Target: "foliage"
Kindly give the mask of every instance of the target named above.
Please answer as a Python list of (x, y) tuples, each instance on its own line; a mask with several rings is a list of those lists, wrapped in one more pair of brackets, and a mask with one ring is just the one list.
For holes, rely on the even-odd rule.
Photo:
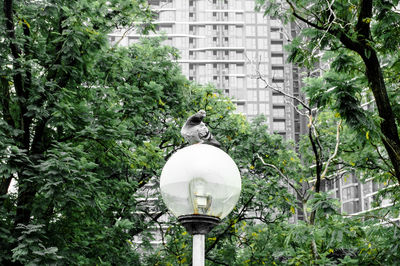
[[(140, 20), (149, 21), (152, 14), (145, 1), (67, 1), (61, 2), (47, 1), (21, 2), (3, 1), (0, 29), (4, 38), (0, 42), (1, 58), (1, 90), (2, 96), (0, 127), (1, 159), (0, 264), (62, 264), (109, 265), (139, 264), (139, 258), (130, 240), (141, 232), (145, 243), (152, 237), (147, 230), (165, 210), (161, 207), (156, 214), (150, 213), (141, 205), (140, 198), (133, 195), (156, 175), (171, 152), (183, 144), (178, 130), (192, 105), (191, 98), (186, 93), (192, 85), (183, 77), (177, 64), (173, 60), (178, 56), (175, 49), (160, 46), (160, 40), (151, 40), (126, 48), (109, 47), (106, 34), (120, 26), (130, 26)], [(16, 181), (17, 187), (8, 194), (12, 180)], [(198, 89), (197, 94), (201, 95), (203, 89)]]
[[(191, 259), (191, 238), (173, 218), (168, 216), (155, 188), (161, 168), (172, 153), (185, 145), (178, 131), (185, 119), (200, 109), (207, 110), (206, 122), (226, 152), (230, 154), (241, 169), (243, 189), (238, 205), (206, 238), (206, 258), (209, 265), (316, 264), (399, 264), (398, 226), (377, 225), (387, 210), (379, 210), (368, 217), (345, 218), (337, 212), (337, 202), (323, 191), (315, 192), (304, 186), (316, 176), (309, 166), (315, 163), (315, 154), (306, 141), (299, 148), (303, 155), (300, 159), (294, 151), (295, 144), (284, 142), (280, 136), (268, 134), (265, 119), (261, 117), (249, 123), (243, 115), (235, 113), (234, 104), (211, 86), (201, 86), (189, 83), (182, 75), (176, 62), (177, 50), (159, 45), (161, 40), (145, 39), (139, 44), (124, 48), (108, 46), (106, 36), (109, 31), (121, 27), (132, 27), (139, 20), (143, 21), (142, 31), (151, 30), (151, 14), (146, 1), (40, 1), (26, 2), (5, 0), (1, 13), (0, 66), (1, 109), (0, 130), (0, 246), (0, 263), (10, 265), (188, 265)], [(352, 71), (364, 66), (352, 52), (338, 54), (333, 50), (328, 59), (335, 58), (332, 71), (320, 78), (307, 80), (306, 93), (318, 96), (310, 100), (320, 108), (330, 106), (311, 121), (318, 131), (316, 135), (326, 149), (321, 152), (321, 159), (328, 158), (334, 148), (336, 121), (344, 117), (357, 132), (344, 126), (342, 144), (333, 163), (359, 169), (385, 182), (394, 177), (385, 154), (380, 155), (372, 144), (383, 139), (379, 128), (382, 118), (374, 112), (367, 113), (356, 107), (364, 101), (365, 77)], [(380, 55), (391, 55), (397, 44), (397, 39), (387, 37), (397, 28), (384, 25), (395, 25), (396, 14), (379, 1), (381, 12), (386, 12), (389, 16), (378, 15), (383, 22), (375, 27), (385, 42), (375, 47)], [(398, 108), (398, 77), (384, 72), (393, 110)], [(316, 214), (313, 222), (292, 223), (293, 215), (302, 211)], [(293, 60), (307, 59), (309, 50), (293, 48)], [(386, 57), (388, 70), (399, 71), (398, 57)], [(323, 39), (322, 46), (328, 47), (327, 39), (317, 31), (309, 30), (306, 34), (316, 40)], [(154, 228), (159, 228), (163, 245), (155, 247), (150, 242), (155, 239)], [(396, 200), (399, 194), (395, 188), (386, 190)], [(347, 3), (335, 3), (344, 13)], [(12, 179), (17, 183), (16, 190), (10, 191)], [(390, 212), (399, 214), (395, 205)], [(325, 90), (331, 86), (337, 86), (333, 91)], [(312, 250), (315, 243), (318, 257)]]
[(281, 19), (286, 24), (293, 21), (292, 26), (296, 24), (300, 32), (294, 39), (289, 42), (287, 48), (290, 53), (289, 60), (312, 70), (319, 64), (325, 72), (319, 77), (311, 77), (306, 80), (307, 85), (305, 91), (309, 98), (312, 106), (333, 108), (361, 138), (366, 136), (372, 140), (375, 146), (383, 147), (385, 152), (381, 154), (389, 167), (387, 171), (398, 184), (400, 180), (400, 142), (399, 131), (400, 125), (398, 117), (399, 101), (398, 79), (394, 77), (398, 71), (398, 51), (400, 43), (397, 37), (400, 30), (400, 16), (398, 12), (398, 1), (374, 1), (370, 0), (356, 1), (326, 1), (322, 2), (310, 0), (283, 1), (270, 1), (258, 0), (258, 9), (264, 11), (266, 15), (271, 15)]

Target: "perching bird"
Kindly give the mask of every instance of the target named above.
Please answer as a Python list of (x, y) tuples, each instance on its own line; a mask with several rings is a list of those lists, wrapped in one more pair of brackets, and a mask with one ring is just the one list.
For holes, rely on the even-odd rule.
[(207, 127), (202, 121), (206, 115), (206, 113), (204, 110), (200, 110), (195, 114), (189, 117), (183, 126), (181, 130), (181, 134), (184, 138), (189, 144), (202, 143), (212, 145), (220, 148), (220, 143), (216, 140)]

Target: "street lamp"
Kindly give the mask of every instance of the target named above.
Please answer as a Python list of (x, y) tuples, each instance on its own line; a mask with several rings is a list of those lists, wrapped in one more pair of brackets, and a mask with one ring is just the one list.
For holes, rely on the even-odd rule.
[(193, 266), (204, 265), (204, 236), (225, 217), (230, 213), (236, 204), (239, 198), (241, 189), (241, 180), (239, 171), (237, 166), (230, 156), (219, 148), (205, 144), (194, 144), (179, 150), (171, 156), (163, 168), (160, 180), (160, 186), (162, 197), (168, 209), (177, 217), (179, 221), (193, 237)]

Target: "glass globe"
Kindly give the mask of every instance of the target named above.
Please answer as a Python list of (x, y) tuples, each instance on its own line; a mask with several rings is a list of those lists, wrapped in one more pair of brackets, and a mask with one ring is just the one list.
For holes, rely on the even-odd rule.
[(194, 144), (179, 150), (171, 156), (163, 168), (160, 180), (160, 187), (163, 200), (170, 211), (177, 217), (184, 215), (194, 215), (198, 214), (212, 216), (222, 219), (230, 213), (236, 204), (239, 198), (241, 189), (241, 180), (239, 171), (237, 166), (230, 156), (219, 148), (205, 144)]

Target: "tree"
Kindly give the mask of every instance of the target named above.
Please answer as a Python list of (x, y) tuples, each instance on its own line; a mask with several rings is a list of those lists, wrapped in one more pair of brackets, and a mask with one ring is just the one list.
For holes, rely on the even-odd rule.
[[(267, 166), (280, 174), (281, 182), (288, 183), (296, 197), (291, 200), (291, 211), (299, 213), (304, 215), (304, 221), (299, 221), (297, 225), (279, 222), (260, 229), (249, 228), (245, 235), (245, 239), (250, 239), (248, 254), (257, 254), (262, 257), (260, 261), (293, 263), (318, 264), (341, 263), (361, 263), (370, 259), (369, 255), (375, 254), (376, 249), (370, 251), (370, 246), (380, 237), (370, 240), (372, 230), (368, 227), (381, 227), (375, 223), (382, 221), (393, 225), (391, 233), (395, 232), (398, 226), (385, 217), (391, 212), (396, 218), (398, 214), (397, 207), (375, 211), (365, 214), (359, 214), (356, 219), (344, 219), (340, 213), (339, 202), (331, 198), (330, 191), (324, 193), (324, 182), (334, 183), (344, 175), (357, 171), (358, 176), (363, 173), (364, 178), (373, 177), (375, 181), (379, 182), (379, 175), (388, 173), (386, 166), (378, 163), (381, 159), (370, 151), (371, 145), (365, 147), (362, 140), (354, 141), (353, 131), (347, 127), (341, 125), (340, 114), (330, 109), (329, 105), (317, 108), (312, 108), (300, 99), (272, 86), (260, 74), (259, 79), (265, 82), (267, 88), (285, 96), (288, 103), (292, 104), (296, 112), (303, 116), (307, 116), (309, 122), (308, 127), (308, 133), (297, 146), (301, 155), (301, 164), (296, 154), (292, 154), (289, 160), (275, 162), (256, 154), (262, 165), (257, 167)], [(319, 96), (311, 93), (321, 79), (313, 79), (309, 78), (304, 89), (314, 103)], [(386, 261), (397, 261), (398, 257), (389, 251)], [(262, 244), (268, 242), (275, 242), (269, 237), (281, 239), (276, 243), (269, 245)], [(359, 256), (355, 254), (368, 250), (368, 256)], [(341, 243), (332, 240), (336, 235), (340, 235)], [(350, 239), (357, 227), (357, 239)], [(364, 223), (358, 220), (361, 216), (370, 221)], [(247, 262), (254, 262), (254, 258), (245, 256)], [(363, 245), (364, 241), (369, 241), (368, 249)], [(390, 240), (384, 245), (392, 245)], [(344, 240), (343, 235), (350, 236)], [(397, 246), (390, 247), (396, 250)], [(391, 198), (396, 201), (396, 196)], [(359, 146), (364, 146), (362, 150)]]
[[(285, 143), (280, 136), (268, 134), (265, 122), (262, 118), (255, 119), (251, 124), (241, 123), (240, 130), (232, 131), (233, 135), (219, 133), (230, 129), (220, 124), (216, 127), (211, 121), (218, 117), (216, 113), (208, 122), (223, 141), (223, 146), (239, 165), (242, 176), (242, 191), (240, 200), (234, 211), (206, 236), (206, 262), (211, 265), (235, 265), (314, 264), (377, 264), (381, 263), (396, 264), (399, 259), (396, 233), (398, 229), (397, 223), (378, 224), (382, 221), (390, 222), (380, 210), (352, 218), (339, 213), (339, 202), (321, 188), (319, 192), (315, 193), (315, 168), (308, 167), (315, 163), (315, 155), (309, 141), (302, 143), (300, 149), (303, 157), (301, 161), (294, 151), (293, 143)], [(173, 217), (170, 221), (158, 223), (162, 236), (163, 245), (146, 255), (143, 262), (147, 265), (187, 265), (191, 260), (191, 237)], [(320, 145), (325, 146), (323, 156), (330, 157), (337, 142), (337, 127), (335, 113), (324, 111), (312, 121), (318, 133)], [(322, 184), (328, 179), (332, 182), (341, 177), (336, 167), (344, 153), (340, 145), (337, 156), (332, 160), (330, 169), (321, 181)], [(312, 222), (308, 219), (294, 223), (290, 221), (291, 215), (302, 211), (307, 215), (313, 213), (314, 217)], [(349, 137), (344, 135), (349, 133), (346, 126), (342, 126), (340, 138), (347, 149)], [(226, 115), (223, 120), (229, 125), (235, 124), (236, 116)]]
[[(370, 0), (356, 1), (284, 1), (270, 1), (258, 0), (258, 8), (264, 10), (265, 14), (281, 18), (284, 23), (293, 22), (298, 24), (301, 29), (300, 35), (292, 40), (289, 48), (291, 61), (312, 68), (321, 58), (315, 55), (320, 51), (330, 51), (324, 56), (329, 58), (332, 71), (338, 74), (324, 77), (325, 84), (317, 92), (320, 98), (317, 102), (320, 106), (327, 103), (322, 100), (329, 96), (333, 98), (336, 109), (345, 120), (357, 130), (363, 129), (361, 132), (377, 135), (384, 147), (393, 169), (390, 173), (400, 183), (400, 148), (399, 127), (398, 80), (392, 77), (398, 69), (398, 58), (399, 41), (397, 37), (400, 29), (400, 15), (397, 9), (398, 1), (374, 1)], [(370, 119), (361, 106), (361, 100), (366, 94), (364, 88), (371, 90), (378, 114), (376, 121)]]
[[(159, 41), (146, 41), (142, 44), (126, 48), (109, 47), (106, 34), (120, 26), (128, 26), (140, 20), (148, 22), (152, 14), (145, 1), (74, 1), (53, 1), (15, 2), (3, 1), (0, 29), (4, 38), (0, 41), (1, 59), (0, 69), (1, 85), (0, 153), (1, 159), (0, 260), (2, 264), (136, 264), (139, 258), (129, 242), (133, 236), (145, 231), (164, 211), (143, 215), (139, 200), (133, 195), (155, 175), (171, 152), (182, 144), (178, 125), (182, 124), (190, 109), (191, 99), (185, 92), (190, 86), (173, 60), (177, 57), (177, 51), (167, 47), (161, 47)], [(10, 184), (13, 179), (17, 181), (17, 191), (10, 191)]]

